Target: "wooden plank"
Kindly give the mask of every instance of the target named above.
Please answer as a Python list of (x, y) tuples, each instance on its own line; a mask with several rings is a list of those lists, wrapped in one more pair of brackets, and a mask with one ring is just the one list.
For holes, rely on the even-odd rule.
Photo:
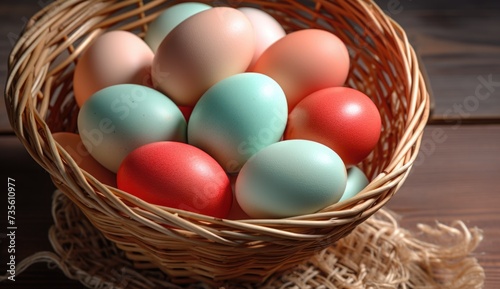
[(421, 58), (428, 75), (435, 108), (433, 118), (440, 119), (479, 119), (483, 118), (500, 120), (500, 40), (497, 29), (500, 25), (500, 18), (498, 14), (499, 2), (489, 1), (421, 1), (399, 0), (377, 0), (382, 9), (405, 29), (410, 42)]
[(500, 137), (500, 125), (459, 125), (457, 126), (430, 126), (426, 129), (420, 154), (406, 182), (389, 203), (388, 207), (402, 216), (401, 225), (411, 230), (416, 230), (416, 224), (421, 223), (433, 225), (438, 221), (450, 225), (453, 221), (460, 220), (465, 222), (467, 226), (480, 228), (484, 234), (484, 239), (474, 254), (486, 271), (486, 283), (484, 288), (489, 289), (500, 288)]
[(4, 95), (7, 76), (7, 64), (10, 53), (20, 36), (22, 29), (25, 25), (30, 17), (38, 11), (50, 1), (44, 0), (39, 1), (29, 0), (18, 0), (14, 1), (4, 1), (0, 2), (0, 64), (0, 78), (1, 96), (2, 98), (0, 102), (0, 133), (12, 131), (7, 115), (4, 98)]
[[(15, 256), (17, 262), (37, 252), (44, 251), (53, 251), (48, 238), (48, 231), (53, 222), (51, 212), (52, 194), (55, 188), (48, 175), (30, 156), (16, 137), (12, 136), (0, 136), (0, 180), (4, 186), (7, 178), (15, 178), (16, 186), (16, 248)], [(80, 283), (67, 279), (59, 269), (51, 269), (45, 264), (37, 264), (15, 277), (16, 282), (6, 281), (0, 283), (0, 288), (54, 288), (85, 288)], [(5, 237), (0, 238), (0, 258), (3, 262), (0, 266), (2, 275), (6, 273), (4, 260), (8, 259), (7, 244)], [(2, 207), (0, 221), (0, 233), (6, 233), (7, 221), (4, 214), (6, 210)], [(3, 199), (1, 204), (5, 204), (7, 199)]]

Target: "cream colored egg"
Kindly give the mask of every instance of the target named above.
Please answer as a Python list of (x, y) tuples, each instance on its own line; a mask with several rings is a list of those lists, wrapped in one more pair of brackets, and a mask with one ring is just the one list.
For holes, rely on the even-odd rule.
[(152, 76), (154, 87), (170, 97), (177, 105), (186, 106), (193, 106), (207, 89), (219, 81), (235, 74), (245, 72), (252, 59), (255, 48), (255, 39), (252, 24), (244, 14), (236, 9), (227, 7), (217, 7), (197, 13), (188, 18), (173, 29), (161, 43), (153, 60)]
[(242, 7), (237, 9), (245, 14), (253, 25), (255, 34), (256, 44), (254, 55), (251, 63), (248, 70), (251, 71), (257, 60), (268, 47), (278, 40), (284, 37), (286, 33), (284, 29), (281, 25), (274, 17), (262, 10), (256, 8), (250, 7)]
[(136, 35), (127, 31), (110, 31), (101, 35), (84, 51), (75, 68), (73, 81), (75, 98), (78, 106), (81, 107), (86, 100), (97, 91), (109, 86), (119, 84), (138, 84), (151, 86), (151, 76), (150, 74), (151, 66), (154, 55), (152, 51), (144, 41)]

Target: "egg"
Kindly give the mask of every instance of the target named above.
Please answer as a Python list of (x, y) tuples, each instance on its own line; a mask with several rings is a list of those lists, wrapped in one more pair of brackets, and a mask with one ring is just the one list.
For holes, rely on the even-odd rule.
[(148, 143), (168, 140), (186, 142), (186, 120), (177, 106), (166, 96), (151, 88), (133, 84), (122, 84), (108, 87), (96, 92), (82, 107), (79, 112), (77, 121), (79, 133), (86, 148), (93, 157), (102, 165), (113, 172), (117, 171), (120, 164), (127, 154), (139, 147)]
[(306, 139), (316, 141), (326, 145), (337, 153), (348, 167), (355, 165), (367, 157), (377, 144), (381, 133), (381, 117), (377, 107), (367, 95), (355, 89), (344, 87), (333, 87), (320, 90), (311, 94), (298, 103), (289, 115), (287, 126), (284, 136), (285, 139)]
[(212, 8), (211, 6), (203, 3), (193, 2), (186, 2), (173, 5), (165, 10), (153, 21), (149, 25), (144, 40), (155, 53), (158, 47), (168, 33), (176, 27), (180, 23), (191, 16), (202, 11)]
[(283, 91), (276, 81), (265, 75), (256, 73), (240, 73), (220, 81), (205, 92), (194, 108), (190, 117), (188, 125), (188, 142), (193, 145), (205, 151), (220, 163), (224, 169), (230, 173), (237, 172), (246, 161), (259, 150), (281, 139), (286, 125), (287, 117), (287, 109), (286, 98)]
[(92, 157), (83, 144), (79, 135), (74, 133), (66, 132), (57, 132), (52, 134), (55, 141), (72, 157), (75, 162), (80, 168), (90, 174), (102, 183), (116, 188), (116, 175), (104, 167)]
[(318, 29), (303, 29), (288, 34), (271, 45), (261, 56), (257, 61), (252, 71), (265, 74), (276, 80), (284, 90), (287, 97), (289, 110), (291, 111), (299, 101), (308, 95), (318, 90), (330, 87), (341, 86), (345, 83), (349, 72), (349, 63), (350, 63), (348, 51), (345, 45), (337, 36), (330, 32)]
[(262, 10), (256, 8), (250, 7), (241, 7), (237, 9), (244, 13), (248, 18), (252, 24), (254, 30), (256, 43), (255, 46), (255, 51), (251, 62), (249, 66), (248, 70), (251, 71), (257, 60), (268, 47), (278, 40), (282, 38), (287, 34), (279, 22), (273, 17), (269, 14)]
[(219, 81), (232, 75), (246, 71), (252, 59), (255, 48), (255, 40), (252, 24), (244, 14), (236, 9), (228, 7), (215, 7), (195, 14), (177, 25), (165, 38), (160, 44), (153, 60), (152, 73), (152, 79), (154, 87), (167, 95), (177, 104), (183, 106), (194, 106), (203, 93)]
[(248, 160), (242, 168), (236, 180), (235, 193), (236, 199), (243, 211), (253, 218), (281, 218), (314, 213), (336, 202), (341, 198), (346, 186), (347, 178), (346, 169), (340, 157), (331, 149), (319, 143), (306, 140), (289, 140), (272, 144), (258, 152)]
[(154, 55), (152, 51), (144, 41), (133, 33), (126, 31), (111, 31), (103, 34), (96, 38), (94, 42), (83, 52), (76, 65), (73, 77), (73, 85), (74, 95), (77, 105), (80, 107), (86, 102), (89, 97), (99, 90), (112, 85), (121, 84), (136, 84), (152, 86), (150, 71)]
[(352, 198), (365, 188), (369, 183), (368, 179), (362, 170), (357, 167), (353, 166), (347, 170), (347, 182), (345, 190), (339, 202)]
[(158, 205), (189, 211), (219, 218), (224, 218), (228, 215), (232, 202), (232, 193), (229, 178), (217, 162), (206, 153), (195, 147), (184, 143), (168, 141), (147, 144), (134, 150), (125, 158), (118, 171), (117, 176), (118, 188), (138, 197), (147, 202)]

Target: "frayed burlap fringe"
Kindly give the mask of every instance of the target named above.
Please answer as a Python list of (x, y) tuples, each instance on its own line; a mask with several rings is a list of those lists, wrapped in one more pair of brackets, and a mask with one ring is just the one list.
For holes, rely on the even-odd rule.
[[(314, 256), (309, 260), (289, 270), (275, 274), (263, 284), (241, 284), (229, 281), (222, 289), (249, 288), (275, 289), (282, 288), (348, 288), (352, 289), (365, 288), (383, 289), (388, 288), (410, 288), (427, 289), (444, 288), (463, 289), (482, 288), (485, 276), (482, 268), (471, 254), (482, 239), (482, 232), (476, 228), (467, 228), (463, 222), (458, 221), (450, 225), (438, 224), (434, 226), (418, 225), (419, 232), (415, 234), (400, 227), (394, 215), (382, 209), (355, 229), (351, 234)], [(61, 269), (70, 278), (78, 281), (90, 288), (213, 288), (208, 285), (199, 283), (186, 286), (175, 285), (163, 272), (154, 269), (146, 270), (135, 269), (120, 250), (101, 235), (75, 206), (60, 191), (54, 194), (53, 212), (55, 223), (48, 234), (55, 252), (40, 252), (22, 261), (17, 268), (18, 274), (34, 263), (46, 262)]]

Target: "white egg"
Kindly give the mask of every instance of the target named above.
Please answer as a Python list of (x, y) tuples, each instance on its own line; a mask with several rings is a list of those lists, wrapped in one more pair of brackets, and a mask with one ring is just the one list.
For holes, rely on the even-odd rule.
[(254, 218), (281, 218), (313, 213), (339, 201), (345, 189), (347, 176), (345, 166), (340, 157), (331, 149), (319, 143), (306, 140), (288, 140), (272, 144), (259, 151), (246, 162), (239, 174), (236, 181), (235, 194), (237, 201), (245, 213)]
[(251, 63), (249, 67), (249, 72), (253, 66), (262, 53), (270, 46), (275, 42), (286, 35), (285, 31), (279, 22), (269, 14), (262, 10), (256, 8), (248, 7), (237, 8), (250, 20), (254, 29), (256, 41), (256, 46), (254, 55)]

